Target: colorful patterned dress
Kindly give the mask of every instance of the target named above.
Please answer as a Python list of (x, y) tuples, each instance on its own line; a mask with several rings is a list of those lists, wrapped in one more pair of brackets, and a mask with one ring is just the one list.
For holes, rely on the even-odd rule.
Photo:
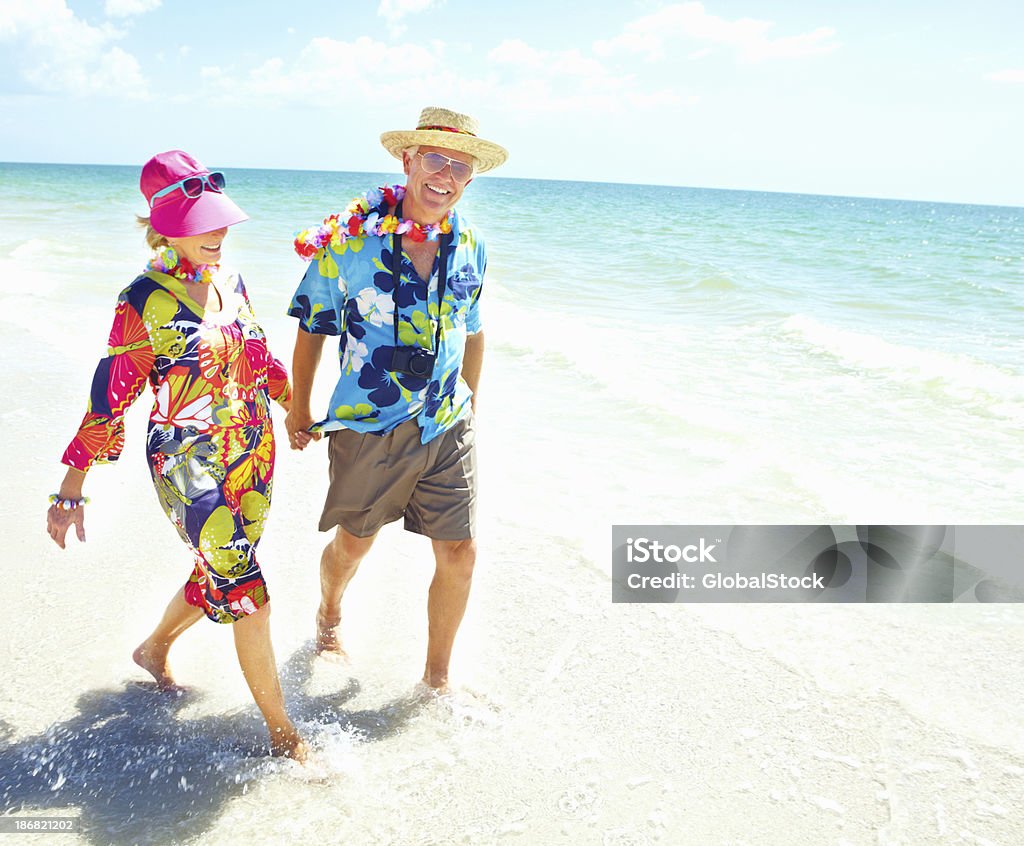
[(136, 279), (119, 295), (106, 358), (96, 368), (87, 414), (61, 461), (84, 472), (94, 464), (117, 461), (124, 443), (123, 415), (149, 381), (156, 395), (148, 429), (147, 458), (162, 507), (195, 557), (195, 567), (184, 589), (186, 602), (202, 609), (213, 621), (229, 623), (255, 612), (269, 600), (255, 552), (270, 506), (275, 449), (269, 401), (289, 402), (291, 391), (285, 368), (268, 350), (265, 335), (256, 321), (241, 276), (223, 274), (215, 277), (224, 302), (221, 312), (210, 316), (190, 297), (187, 285), (170, 275), (150, 270)]

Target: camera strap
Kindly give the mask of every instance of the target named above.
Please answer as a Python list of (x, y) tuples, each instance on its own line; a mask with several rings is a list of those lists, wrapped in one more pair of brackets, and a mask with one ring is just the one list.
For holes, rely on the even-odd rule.
[[(434, 340), (433, 352), (437, 355), (439, 350), (442, 322), (442, 308), (446, 285), (448, 266), (448, 252), (451, 240), (451, 234), (439, 235), (440, 241), (438, 263), (438, 306), (437, 327)], [(395, 232), (392, 236), (392, 273), (394, 286), (392, 292), (392, 296), (394, 308), (393, 314), (394, 344), (397, 349), (399, 345), (398, 327), (399, 313), (399, 307), (397, 301), (397, 292), (401, 279), (401, 264), (402, 256), (401, 235)], [(396, 209), (396, 215), (401, 218), (401, 202)], [(429, 300), (429, 278), (427, 284), (427, 300)]]

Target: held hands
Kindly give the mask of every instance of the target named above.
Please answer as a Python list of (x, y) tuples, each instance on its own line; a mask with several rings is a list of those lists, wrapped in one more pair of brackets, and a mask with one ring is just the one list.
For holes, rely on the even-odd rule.
[(55, 504), (50, 506), (47, 515), (47, 530), (52, 539), (60, 548), (65, 549), (65, 536), (71, 526), (75, 525), (77, 537), (80, 542), (85, 542), (86, 538), (84, 527), (84, 505), (66, 511)]
[(314, 422), (309, 410), (300, 410), (293, 406), (286, 416), (285, 423), (288, 434), (291, 450), (303, 450), (310, 442), (320, 440), (322, 436), (320, 432), (312, 433), (307, 430)]

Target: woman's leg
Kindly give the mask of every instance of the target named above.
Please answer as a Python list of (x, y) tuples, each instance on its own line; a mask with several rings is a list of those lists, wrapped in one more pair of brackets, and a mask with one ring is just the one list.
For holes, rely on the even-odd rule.
[(138, 665), (152, 674), (160, 689), (173, 689), (177, 686), (168, 663), (168, 653), (175, 640), (187, 629), (205, 615), (202, 610), (185, 602), (183, 590), (178, 590), (167, 607), (162, 618), (155, 629), (133, 652), (133, 659)]
[(271, 610), (269, 602), (257, 611), (238, 620), (233, 625), (236, 649), (241, 669), (255, 701), (266, 721), (270, 733), (272, 754), (290, 757), (302, 762), (306, 759), (307, 747), (285, 711), (283, 694), (279, 680), (270, 634), (269, 619)]

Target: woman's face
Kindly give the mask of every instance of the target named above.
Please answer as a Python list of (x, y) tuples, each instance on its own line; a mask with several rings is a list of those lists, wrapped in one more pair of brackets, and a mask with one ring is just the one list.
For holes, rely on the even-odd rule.
[(216, 264), (220, 262), (222, 243), (228, 231), (227, 227), (221, 228), (204, 234), (167, 239), (171, 247), (175, 249), (180, 256), (185, 258), (194, 265), (209, 264)]

